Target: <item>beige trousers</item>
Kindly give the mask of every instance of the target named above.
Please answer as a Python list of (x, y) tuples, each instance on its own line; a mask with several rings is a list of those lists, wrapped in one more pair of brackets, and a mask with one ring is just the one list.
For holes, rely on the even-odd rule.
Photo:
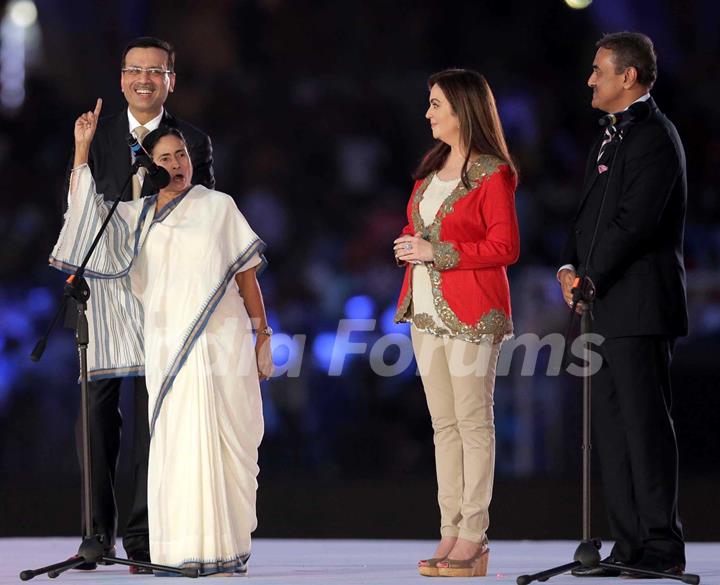
[(486, 543), (489, 520), (488, 510), (492, 494), (495, 457), (495, 436), (493, 406), (493, 394), (497, 360), (501, 344), (473, 343), (455, 339), (439, 337), (419, 330), (412, 326), (411, 335), (415, 355), (425, 392), (434, 432), (435, 454), (442, 536), (463, 538), (478, 543)]

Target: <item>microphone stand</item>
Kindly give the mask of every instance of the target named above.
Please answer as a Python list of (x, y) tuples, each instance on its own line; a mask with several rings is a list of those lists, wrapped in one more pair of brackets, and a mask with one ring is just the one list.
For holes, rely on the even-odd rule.
[(106, 554), (102, 537), (94, 532), (93, 526), (91, 482), (92, 475), (91, 454), (91, 447), (89, 439), (90, 420), (87, 361), (87, 349), (89, 342), (89, 335), (86, 311), (91, 292), (84, 277), (85, 269), (95, 249), (107, 227), (130, 181), (141, 165), (141, 161), (136, 160), (118, 196), (113, 202), (109, 212), (81, 264), (74, 273), (67, 278), (62, 300), (46, 332), (36, 345), (30, 357), (34, 361), (39, 361), (43, 354), (49, 337), (59, 316), (63, 313), (69, 298), (75, 299), (77, 306), (77, 319), (75, 339), (78, 350), (80, 370), (82, 436), (82, 472), (84, 525), (83, 539), (77, 553), (66, 560), (36, 569), (23, 570), (19, 575), (21, 580), (26, 581), (45, 573), (51, 578), (57, 578), (61, 573), (87, 563), (101, 565), (118, 564), (171, 573), (178, 576), (196, 578), (200, 575), (197, 568), (180, 568), (127, 559)]
[[(586, 363), (583, 378), (582, 457), (582, 539), (575, 551), (572, 562), (528, 575), (519, 575), (516, 580), (517, 585), (527, 585), (534, 581), (543, 582), (554, 576), (582, 567), (589, 569), (599, 567), (615, 571), (619, 571), (632, 577), (673, 579), (692, 585), (697, 585), (700, 581), (699, 575), (687, 573), (677, 575), (625, 565), (620, 563), (607, 563), (601, 560), (600, 550), (603, 544), (600, 539), (591, 537), (591, 419), (591, 395), (592, 391), (591, 378), (592, 353), (588, 339), (592, 329), (592, 309), (596, 294), (595, 286), (588, 274), (597, 234), (616, 160), (622, 141), (621, 136), (610, 163), (608, 179), (604, 187), (587, 258), (573, 284), (572, 292), (573, 298), (566, 336), (566, 346), (570, 331), (570, 327), (578, 306), (581, 306), (581, 335), (585, 340), (583, 347), (583, 359)], [(635, 120), (631, 119), (628, 123), (618, 126), (618, 133), (622, 127), (627, 127)]]

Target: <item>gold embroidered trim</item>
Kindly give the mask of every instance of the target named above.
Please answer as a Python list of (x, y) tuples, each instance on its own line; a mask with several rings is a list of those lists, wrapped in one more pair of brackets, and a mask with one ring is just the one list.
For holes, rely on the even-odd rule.
[[(411, 216), (415, 233), (419, 231), (423, 232), (423, 237), (425, 234), (424, 224), (419, 212), (419, 204), (435, 173), (432, 173), (423, 179), (422, 183), (415, 192), (413, 199), (412, 210)], [(412, 300), (412, 271), (409, 278), (408, 287), (405, 296), (399, 305), (394, 318), (394, 323), (407, 322), (411, 322), (412, 318), (411, 302)]]
[[(442, 275), (432, 264), (426, 264), (430, 278), (434, 305), (441, 320), (448, 329), (444, 329), (435, 324), (430, 315), (420, 313), (412, 317), (412, 283), (410, 278), (407, 294), (400, 304), (395, 316), (395, 322), (403, 322), (412, 321), (417, 328), (442, 336), (447, 335), (475, 343), (492, 339), (493, 343), (498, 343), (511, 337), (513, 329), (512, 322), (501, 309), (493, 309), (481, 317), (475, 325), (463, 323), (452, 310), (442, 295), (441, 287)], [(443, 269), (443, 261), (447, 261), (453, 268), (459, 261), (459, 254), (450, 244), (439, 240), (443, 218), (453, 211), (455, 203), (464, 197), (483, 180), (498, 171), (499, 167), (505, 163), (500, 159), (490, 155), (482, 155), (468, 168), (468, 178), (471, 184), (471, 189), (467, 189), (461, 181), (439, 207), (433, 222), (426, 227), (418, 210), (425, 192), (436, 173), (432, 173), (426, 177), (416, 191), (412, 205), (412, 219), (415, 232), (421, 232), (433, 245), (434, 256), (436, 249), (441, 248), (441, 262), (435, 267)]]
[(412, 210), (412, 218), (414, 230), (416, 232), (422, 232), (424, 238), (427, 237), (427, 232), (419, 210), (419, 206), (424, 196), (424, 194), (436, 173), (434, 172), (426, 177), (416, 191), (413, 199)]
[(442, 274), (428, 265), (428, 271), (432, 288), (433, 302), (438, 315), (443, 324), (449, 329), (453, 337), (459, 337), (472, 342), (478, 342), (492, 335), (495, 344), (512, 335), (513, 329), (512, 322), (501, 309), (492, 309), (478, 319), (476, 325), (461, 322), (442, 295), (441, 288)]
[(408, 285), (408, 289), (405, 296), (402, 301), (399, 305), (394, 318), (394, 323), (409, 322), (412, 312), (410, 308), (412, 299), (412, 279), (410, 276)]
[(440, 232), (442, 221), (453, 210), (455, 203), (467, 195), (473, 189), (477, 188), (479, 182), (497, 172), (500, 166), (505, 164), (502, 160), (490, 155), (481, 155), (468, 168), (468, 178), (472, 189), (467, 189), (461, 180), (452, 192), (440, 206), (432, 223), (426, 227), (419, 212), (419, 207), (428, 186), (437, 173), (433, 172), (425, 178), (415, 194), (412, 209), (412, 218), (415, 230), (423, 233), (423, 237), (429, 238), (431, 242), (440, 242)]
[(412, 322), (417, 329), (432, 333), (439, 336), (445, 336), (450, 335), (450, 331), (444, 328), (438, 326), (432, 316), (426, 313), (417, 313), (412, 318)]
[(459, 254), (450, 242), (432, 242), (433, 256), (433, 265), (439, 270), (445, 270), (456, 267), (459, 263)]
[(472, 335), (472, 336), (461, 334), (455, 335), (446, 329), (433, 324), (432, 326), (424, 327), (420, 327), (414, 323), (414, 319), (412, 320), (413, 324), (418, 330), (440, 337), (445, 337), (465, 341), (471, 343), (488, 343), (495, 344), (512, 338), (512, 334), (509, 334), (502, 336), (491, 334)]

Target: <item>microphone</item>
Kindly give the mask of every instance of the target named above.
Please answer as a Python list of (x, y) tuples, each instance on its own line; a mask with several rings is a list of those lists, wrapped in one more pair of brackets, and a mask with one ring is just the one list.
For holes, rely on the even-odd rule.
[(149, 154), (135, 136), (130, 132), (127, 137), (127, 142), (135, 158), (134, 169), (144, 167), (148, 170), (144, 180), (149, 180), (153, 190), (159, 190), (167, 186), (170, 182), (170, 175), (166, 170), (153, 162)]
[(606, 114), (597, 121), (601, 127), (614, 126), (618, 129), (632, 124), (641, 122), (649, 118), (651, 111), (650, 105), (645, 101), (633, 103), (628, 109), (622, 112)]
[(170, 184), (171, 178), (167, 170), (157, 164), (150, 162), (149, 166), (146, 167), (148, 170), (144, 180), (149, 181), (154, 191), (158, 191)]

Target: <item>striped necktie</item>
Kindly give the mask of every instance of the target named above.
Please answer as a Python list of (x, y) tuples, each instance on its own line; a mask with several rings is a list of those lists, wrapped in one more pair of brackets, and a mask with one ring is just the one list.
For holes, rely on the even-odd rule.
[(616, 135), (617, 131), (613, 125), (606, 127), (605, 132), (604, 139), (602, 143), (598, 153), (597, 159), (598, 163), (603, 156), (608, 146)]
[[(132, 196), (133, 200), (139, 199), (142, 191), (142, 181), (147, 171), (145, 167), (140, 167), (132, 179)], [(149, 132), (147, 127), (140, 125), (133, 130), (133, 133), (140, 143), (142, 143), (145, 137)]]

